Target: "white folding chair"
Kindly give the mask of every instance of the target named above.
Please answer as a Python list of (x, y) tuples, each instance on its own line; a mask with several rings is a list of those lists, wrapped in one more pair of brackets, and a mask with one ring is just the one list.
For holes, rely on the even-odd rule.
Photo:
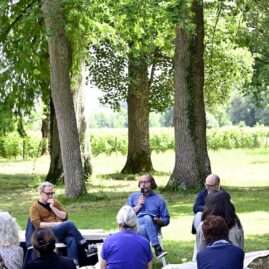
[[(162, 239), (162, 235), (161, 230), (158, 235), (158, 239), (161, 247), (163, 248)], [(165, 267), (167, 265), (166, 262), (165, 256), (163, 256), (160, 260), (162, 263), (163, 267)]]

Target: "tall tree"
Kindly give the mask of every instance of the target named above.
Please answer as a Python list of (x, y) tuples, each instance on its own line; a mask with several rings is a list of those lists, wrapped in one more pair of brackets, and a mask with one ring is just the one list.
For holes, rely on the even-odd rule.
[(150, 110), (149, 103), (149, 89), (148, 68), (147, 59), (141, 55), (139, 59), (129, 56), (128, 74), (130, 81), (128, 88), (128, 94), (127, 98), (128, 108), (128, 152), (126, 164), (122, 170), (123, 173), (137, 173), (143, 171), (151, 171), (153, 168), (151, 158), (151, 154), (149, 142), (149, 114)]
[(86, 94), (87, 88), (85, 62), (84, 60), (80, 60), (80, 71), (76, 78), (76, 86), (73, 92), (73, 98), (75, 106), (76, 117), (78, 129), (81, 148), (84, 176), (85, 179), (89, 177), (92, 174), (93, 170), (91, 159), (90, 131), (88, 118), (88, 111), (87, 96)]
[(45, 17), (45, 23), (47, 32), (51, 34), (48, 37), (48, 41), (51, 72), (51, 88), (52, 98), (55, 108), (58, 126), (64, 171), (65, 187), (65, 192), (68, 197), (72, 198), (80, 196), (85, 190), (85, 183), (83, 179), (83, 173), (81, 156), (79, 142), (79, 138), (73, 101), (70, 82), (70, 77), (71, 61), (72, 57), (70, 48), (70, 44), (66, 36), (63, 9), (60, 1), (56, 0), (44, 0), (42, 7)]
[[(0, 79), (1, 90), (4, 89), (8, 93), (3, 99), (12, 109), (16, 114), (31, 113), (34, 106), (35, 99), (41, 96), (44, 104), (46, 113), (50, 114), (50, 128), (51, 133), (50, 138), (50, 149), (51, 159), (49, 171), (46, 179), (52, 182), (56, 183), (63, 171), (62, 166), (59, 137), (53, 137), (58, 135), (57, 125), (54, 108), (50, 113), (50, 104), (49, 65), (49, 56), (47, 50), (46, 37), (44, 33), (43, 18), (41, 7), (41, 1), (31, 1), (31, 0), (16, 2), (16, 3), (4, 0), (2, 4), (2, 12), (3, 16), (0, 17), (1, 22), (0, 37), (2, 55)], [(72, 47), (77, 48), (72, 50), (73, 64), (75, 58), (80, 56), (83, 46), (87, 47), (78, 36), (71, 36), (72, 42)], [(67, 14), (64, 15), (72, 16), (79, 10), (84, 9), (82, 2), (74, 1), (69, 6), (65, 2)], [(76, 24), (79, 19), (71, 19), (68, 22), (68, 28), (71, 32), (76, 27), (76, 33), (81, 34)], [(83, 156), (87, 156), (87, 171), (85, 175), (90, 174), (91, 166), (89, 155), (82, 152)], [(81, 144), (82, 150), (89, 149), (89, 139), (80, 140), (87, 145)], [(79, 112), (84, 113), (85, 109), (78, 109), (77, 117), (80, 118)], [(86, 129), (82, 127), (79, 131), (81, 137)], [(83, 19), (87, 18), (84, 12)], [(79, 80), (79, 74), (75, 77)], [(83, 137), (89, 137), (88, 134)]]
[(63, 174), (63, 168), (61, 152), (59, 136), (57, 121), (54, 107), (53, 102), (51, 97), (50, 100), (50, 140), (49, 145), (50, 159), (50, 163), (49, 170), (46, 177), (46, 181), (52, 182), (53, 184), (57, 183)]
[[(173, 172), (167, 186), (175, 188), (181, 187), (182, 188), (196, 186), (206, 175), (210, 173), (210, 161), (207, 153), (206, 140), (206, 128), (204, 102), (203, 96), (204, 78), (204, 65), (203, 61), (204, 51), (203, 38), (204, 40), (203, 11), (203, 7), (201, 1), (195, 0), (192, 3), (192, 10), (193, 14), (192, 18), (195, 28), (191, 30), (190, 25), (178, 24), (176, 30), (176, 41), (174, 62), (175, 68), (175, 76), (174, 80), (175, 86), (175, 96), (174, 119), (175, 131), (176, 153), (175, 164)], [(186, 14), (191, 13), (186, 8)]]
[(124, 173), (135, 173), (149, 171), (153, 169), (152, 165), (149, 138), (149, 112), (153, 110), (162, 111), (171, 103), (172, 90), (171, 79), (172, 62), (169, 53), (171, 36), (167, 28), (166, 20), (163, 13), (164, 7), (162, 1), (142, 1), (119, 2), (110, 2), (107, 8), (111, 17), (103, 19), (111, 28), (111, 36), (106, 38), (103, 43), (97, 46), (93, 46), (91, 50), (93, 59), (90, 63), (90, 68), (92, 79), (97, 86), (102, 89), (105, 94), (103, 101), (110, 104), (117, 109), (120, 101), (127, 101), (128, 107), (128, 154), (126, 163), (122, 171)]

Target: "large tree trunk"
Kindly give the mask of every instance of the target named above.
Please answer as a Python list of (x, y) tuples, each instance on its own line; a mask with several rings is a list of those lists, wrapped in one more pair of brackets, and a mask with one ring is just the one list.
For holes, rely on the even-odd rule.
[(58, 182), (63, 173), (63, 169), (61, 153), (60, 146), (59, 136), (57, 122), (55, 111), (52, 99), (51, 98), (50, 105), (50, 142), (49, 146), (50, 152), (50, 165), (48, 173), (46, 177), (46, 181), (48, 181), (54, 184)]
[(61, 1), (57, 0), (44, 0), (42, 8), (45, 15), (45, 21), (46, 29), (50, 34), (48, 38), (51, 74), (51, 91), (57, 119), (62, 156), (65, 185), (65, 193), (67, 197), (72, 198), (79, 197), (86, 190), (83, 178), (83, 173), (82, 164), (77, 126), (75, 113), (72, 94), (70, 84), (70, 79), (69, 74), (71, 66), (71, 56), (70, 45), (66, 36), (64, 25), (64, 19), (62, 11)]
[(191, 87), (189, 69), (190, 71), (190, 39), (187, 33), (184, 29), (177, 27), (176, 34), (176, 44), (174, 62), (175, 66), (174, 75), (175, 93), (174, 116), (175, 143), (176, 147), (175, 164), (173, 172), (168, 182), (168, 187), (175, 188), (179, 187), (182, 188), (195, 185), (199, 174), (197, 162), (195, 154), (194, 135), (193, 115), (191, 114), (193, 103), (193, 90)]
[(211, 173), (211, 169), (210, 162), (207, 150), (206, 131), (206, 118), (204, 102), (204, 21), (203, 6), (196, 1), (194, 1), (192, 7), (194, 15), (194, 22), (196, 26), (196, 31), (195, 42), (190, 43), (194, 46), (191, 49), (194, 53), (193, 61), (191, 65), (193, 67), (192, 71), (193, 83), (195, 94), (195, 105), (194, 109), (195, 119), (195, 144), (196, 156), (198, 164), (199, 174), (200, 183), (202, 183), (207, 176)]
[(146, 59), (142, 57), (135, 59), (131, 55), (129, 59), (128, 74), (130, 81), (128, 91), (127, 104), (128, 102), (128, 152), (127, 161), (121, 173), (131, 173), (148, 172), (153, 170), (151, 158), (149, 135), (149, 89), (148, 68)]
[[(87, 119), (87, 103), (85, 91), (86, 89), (86, 79), (85, 72), (82, 72), (77, 81), (77, 87), (74, 91), (73, 97), (76, 116), (79, 134), (84, 172), (84, 177), (86, 178), (92, 174), (91, 151), (90, 140), (89, 127)], [(55, 184), (58, 182), (62, 175), (63, 171), (61, 155), (59, 136), (57, 122), (54, 109), (53, 102), (51, 102), (50, 125), (50, 165), (46, 180)], [(81, 70), (85, 69), (83, 62), (81, 65)]]
[(74, 92), (73, 97), (75, 108), (77, 124), (79, 133), (79, 137), (81, 148), (83, 166), (85, 179), (86, 179), (92, 174), (93, 170), (91, 159), (91, 153), (90, 134), (90, 130), (88, 121), (87, 116), (88, 118), (88, 106), (86, 91), (86, 78), (85, 61), (81, 60), (80, 67), (80, 75), (76, 78), (77, 86)]
[(206, 125), (203, 90), (204, 84), (204, 63), (203, 59), (204, 47), (204, 33), (203, 8), (197, 1), (193, 1), (192, 9), (194, 12), (194, 22), (196, 26), (196, 33), (192, 37), (186, 29), (177, 27), (176, 33), (175, 66), (175, 98), (174, 119), (175, 127), (176, 157), (175, 166), (168, 183), (168, 187), (173, 188), (183, 188), (197, 186), (210, 172), (210, 163), (207, 151), (206, 140)]

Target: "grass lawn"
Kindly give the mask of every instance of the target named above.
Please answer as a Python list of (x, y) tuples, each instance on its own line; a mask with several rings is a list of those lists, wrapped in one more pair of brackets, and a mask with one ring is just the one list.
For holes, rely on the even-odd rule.
[[(220, 176), (222, 185), (226, 190), (230, 192), (238, 214), (245, 231), (245, 251), (269, 249), (269, 182), (267, 174), (269, 169), (269, 149), (238, 150), (222, 150), (215, 152), (209, 152), (213, 171)], [(120, 169), (124, 166), (126, 158), (120, 155), (114, 155), (110, 157), (100, 156), (93, 158), (94, 174), (87, 184), (88, 194), (76, 201), (64, 198), (64, 192), (62, 187), (57, 187), (56, 192), (57, 196), (65, 205), (69, 213), (69, 217), (76, 223), (79, 228), (102, 228), (108, 231), (118, 230), (115, 221), (115, 217), (118, 210), (125, 202), (130, 193), (137, 190), (137, 177), (131, 175), (125, 176), (119, 174)], [(37, 192), (38, 181), (44, 177), (48, 169), (49, 161), (47, 156), (34, 161), (0, 161), (0, 210), (9, 210), (16, 219), (24, 230), (30, 205), (38, 197)], [(164, 248), (168, 250), (167, 263), (181, 263), (182, 259), (191, 260), (195, 237), (191, 233), (191, 224), (193, 216), (192, 207), (197, 189), (185, 191), (162, 193), (167, 202), (171, 218), (171, 224), (163, 229)], [(168, 152), (160, 154), (152, 154), (153, 164), (156, 170), (154, 176), (160, 188), (157, 192), (162, 191), (162, 187), (166, 184), (174, 165), (174, 152)], [(161, 268), (161, 264), (155, 264), (153, 268)]]

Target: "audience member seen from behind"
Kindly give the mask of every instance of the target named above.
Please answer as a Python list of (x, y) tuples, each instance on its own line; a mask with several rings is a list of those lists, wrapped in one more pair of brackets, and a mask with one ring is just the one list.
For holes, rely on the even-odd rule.
[(55, 247), (56, 239), (52, 231), (46, 228), (40, 229), (35, 230), (32, 236), (32, 244), (34, 249), (37, 253), (38, 258), (26, 264), (25, 269), (75, 269), (76, 267), (72, 259), (62, 256), (58, 256), (54, 251)]
[(19, 245), (19, 231), (20, 229), (17, 223), (15, 218), (14, 218), (7, 212), (0, 212), (0, 257), (2, 260), (2, 264), (6, 267), (4, 268), (13, 269), (21, 269), (21, 268), (23, 264), (23, 250)]
[(206, 218), (203, 222), (202, 226), (202, 230), (206, 241), (207, 247), (205, 248), (197, 254), (197, 269), (243, 269), (244, 255), (244, 251), (240, 248), (232, 244), (229, 240), (229, 228), (223, 217), (211, 215)]
[[(235, 208), (230, 199), (230, 194), (224, 191), (220, 190), (221, 191), (213, 192), (209, 193), (206, 199), (206, 206), (202, 216), (202, 221), (203, 221), (210, 215), (214, 215), (223, 217), (227, 224), (229, 229), (229, 239), (234, 245), (240, 247), (242, 250), (244, 247), (244, 234), (242, 226), (240, 221), (237, 215), (236, 216)], [(202, 229), (202, 222), (198, 229), (196, 236), (196, 244), (197, 252), (201, 251), (206, 245), (206, 244)], [(196, 253), (194, 253), (194, 258), (196, 257)]]
[(78, 245), (82, 245), (85, 250), (86, 256), (89, 257), (97, 254), (97, 248), (90, 245), (87, 241), (81, 234), (73, 222), (67, 221), (68, 215), (61, 203), (58, 200), (54, 199), (54, 186), (49, 182), (42, 182), (39, 187), (39, 200), (33, 203), (30, 209), (30, 218), (32, 223), (36, 229), (41, 228), (49, 228), (52, 230), (58, 241), (65, 243), (67, 246), (67, 253), (69, 258), (73, 259), (74, 263), (78, 266)]
[(144, 175), (139, 179), (138, 186), (141, 190), (130, 195), (127, 202), (129, 206), (133, 207), (137, 215), (139, 226), (139, 233), (148, 239), (151, 243), (155, 250), (156, 258), (160, 258), (168, 254), (163, 250), (160, 244), (158, 237), (158, 233), (163, 226), (167, 226), (170, 222), (170, 218), (165, 201), (161, 196), (153, 192), (154, 189), (158, 187), (154, 179), (151, 175)]
[(101, 262), (100, 260), (101, 269), (144, 269), (152, 269), (152, 261), (153, 257), (150, 245), (147, 239), (137, 233), (138, 229), (138, 224), (136, 215), (132, 207), (125, 205), (119, 211), (117, 215), (117, 222), (119, 226), (120, 231), (112, 235), (105, 240), (101, 252)]
[(193, 221), (192, 233), (195, 234), (201, 222), (202, 214), (205, 207), (206, 202), (206, 198), (209, 192), (216, 191), (220, 190), (220, 179), (218, 175), (214, 174), (209, 174), (211, 175), (208, 175), (205, 181), (205, 189), (200, 191), (197, 195), (194, 203), (193, 210), (193, 211), (195, 215)]

